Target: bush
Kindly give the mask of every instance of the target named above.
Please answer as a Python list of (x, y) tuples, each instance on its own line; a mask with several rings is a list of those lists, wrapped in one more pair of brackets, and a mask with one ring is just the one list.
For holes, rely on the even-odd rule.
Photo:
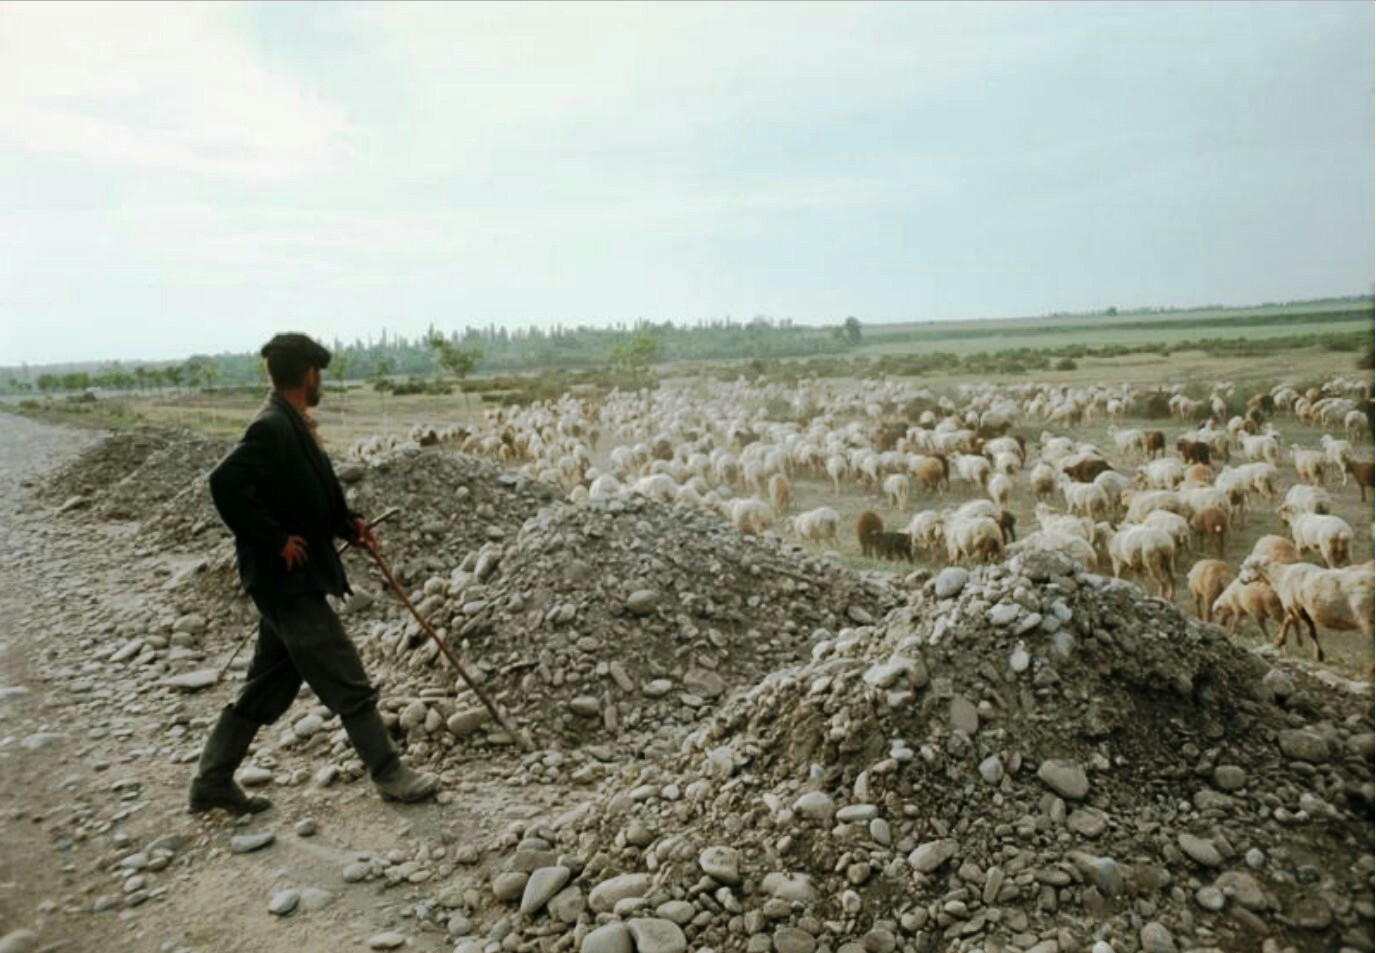
[(1054, 365), (1054, 369), (1058, 371), (1072, 371), (1076, 370), (1078, 366), (1075, 360), (1070, 357), (1065, 357), (1060, 360)]
[(1355, 362), (1355, 368), (1359, 370), (1371, 370), (1376, 369), (1376, 347), (1368, 345), (1357, 358)]

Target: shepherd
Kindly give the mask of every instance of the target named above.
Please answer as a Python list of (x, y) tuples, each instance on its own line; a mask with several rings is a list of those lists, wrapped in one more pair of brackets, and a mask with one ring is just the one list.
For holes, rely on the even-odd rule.
[(331, 463), (319, 444), (309, 409), (320, 404), (322, 371), (330, 364), (331, 352), (305, 334), (285, 333), (274, 336), (261, 350), (274, 389), (240, 441), (209, 475), (211, 494), (220, 517), (234, 535), (240, 580), (260, 615), (256, 646), (240, 696), (222, 711), (204, 747), (190, 791), (190, 810), (195, 813), (219, 807), (237, 814), (262, 812), (271, 806), (266, 798), (246, 796), (233, 779), (258, 730), (277, 721), (291, 706), (304, 680), (329, 710), (337, 716), (383, 798), (412, 803), (434, 795), (438, 780), (403, 764), (377, 709), (378, 693), (370, 683), (358, 653), (326, 598), (352, 592), (332, 541), (339, 537), (358, 547), (377, 545), (366, 519), (349, 509)]

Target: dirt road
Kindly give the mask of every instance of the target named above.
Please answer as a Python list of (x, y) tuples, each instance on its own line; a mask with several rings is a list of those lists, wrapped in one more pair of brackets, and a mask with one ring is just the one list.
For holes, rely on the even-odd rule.
[[(509, 760), (464, 764), (458, 776), (447, 776), (441, 802), (407, 807), (383, 804), (366, 781), (321, 786), (312, 779), (320, 757), (276, 750), (277, 725), (260, 734), (255, 760), (272, 775), (273, 809), (242, 826), (222, 812), (194, 817), (185, 813), (185, 795), (208, 724), (234, 693), (237, 678), (198, 693), (179, 696), (149, 689), (108, 658), (111, 644), (135, 635), (168, 632), (166, 586), (178, 567), (178, 556), (140, 548), (129, 524), (69, 523), (35, 501), (32, 491), (49, 471), (99, 436), (0, 414), (0, 709), (0, 938), (0, 949), (8, 951), (298, 951), (360, 949), (389, 931), (411, 951), (448, 951), (477, 924), (466, 924), (464, 891), (488, 876), (483, 860), (500, 842), (513, 843), (529, 819), (567, 809), (587, 794), (537, 785), (512, 788), (502, 781), (513, 769)], [(219, 667), (241, 631), (207, 633), (197, 646), (179, 650), (203, 654), (206, 667)], [(231, 853), (231, 837), (252, 832), (273, 832), (275, 842), (251, 853)], [(286, 917), (268, 911), (275, 894), (289, 904), (287, 891), (297, 891), (297, 907)], [(283, 724), (303, 714), (315, 699), (301, 698)], [(316, 832), (305, 836), (297, 828), (312, 821)]]

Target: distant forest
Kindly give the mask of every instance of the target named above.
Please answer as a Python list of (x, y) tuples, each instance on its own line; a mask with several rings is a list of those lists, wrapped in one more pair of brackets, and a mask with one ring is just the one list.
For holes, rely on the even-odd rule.
[[(520, 373), (555, 368), (635, 367), (672, 361), (799, 357), (842, 353), (860, 342), (861, 324), (853, 316), (833, 327), (795, 326), (789, 321), (761, 316), (744, 322), (727, 319), (689, 324), (642, 322), (605, 328), (526, 328), (513, 330), (495, 325), (445, 335), (432, 327), (425, 336), (414, 338), (382, 332), (377, 339), (325, 342), (334, 355), (326, 379), (347, 380), (434, 376), (447, 371), (461, 377), (468, 373)], [(148, 392), (170, 387), (215, 388), (263, 384), (266, 378), (257, 352), (194, 355), (182, 362), (111, 362), (41, 368), (7, 368), (0, 377), (0, 393), (75, 393), (94, 389)]]

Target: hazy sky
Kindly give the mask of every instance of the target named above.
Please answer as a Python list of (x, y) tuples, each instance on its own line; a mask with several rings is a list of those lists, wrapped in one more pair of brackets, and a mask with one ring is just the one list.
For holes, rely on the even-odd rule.
[(0, 363), (173, 357), (256, 348), (277, 329), (301, 329), (328, 339), (496, 322), (573, 324), (770, 314), (804, 323), (967, 318), (1134, 305), (1262, 302), (1373, 290), (1373, 8), (1372, 3), (630, 4), (0, 4)]

